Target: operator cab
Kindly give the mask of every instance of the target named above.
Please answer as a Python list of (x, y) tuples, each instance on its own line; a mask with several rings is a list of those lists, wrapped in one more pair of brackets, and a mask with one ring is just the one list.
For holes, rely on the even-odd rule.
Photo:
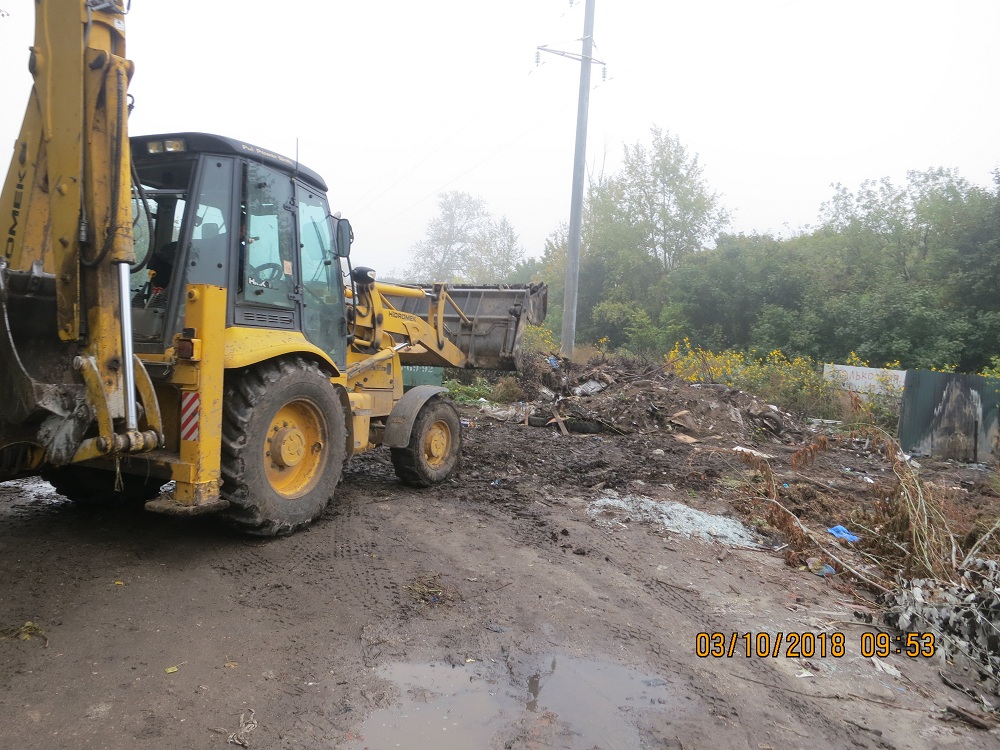
[(208, 284), (228, 289), (226, 325), (299, 331), (312, 343), (327, 352), (340, 368), (345, 366), (347, 333), (342, 262), (349, 252), (349, 224), (330, 215), (325, 182), (317, 173), (287, 158), (239, 141), (207, 134), (185, 133), (131, 138), (131, 147), (140, 185), (133, 187), (133, 219), (137, 263), (132, 273), (131, 293), (135, 349), (137, 353), (162, 354), (182, 330), (187, 284)]

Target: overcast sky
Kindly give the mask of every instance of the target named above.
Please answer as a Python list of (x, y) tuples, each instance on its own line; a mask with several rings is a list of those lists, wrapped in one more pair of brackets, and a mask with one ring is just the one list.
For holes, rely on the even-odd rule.
[[(130, 124), (132, 134), (190, 130), (230, 135), (294, 157), (323, 174), (329, 184), (331, 207), (350, 218), (355, 228), (354, 260), (383, 271), (402, 267), (436, 211), (436, 196), (447, 189), (483, 197), (492, 212), (510, 219), (528, 255), (540, 255), (546, 235), (568, 220), (580, 63), (545, 53), (535, 67), (536, 46), (580, 52), (584, 6), (582, 0), (475, 0), (305, 0), (283, 4), (270, 1), (134, 0), (127, 21), (129, 53), (137, 68), (130, 90), (137, 102)], [(653, 124), (676, 135), (700, 158), (708, 181), (734, 216), (732, 231), (790, 233), (815, 222), (821, 203), (832, 195), (831, 182), (855, 188), (865, 179), (889, 176), (902, 183), (907, 170), (949, 166), (984, 187), (1000, 163), (1000, 72), (995, 53), (1000, 23), (1000, 1), (985, 0), (596, 0), (595, 56), (607, 64), (607, 79), (594, 67), (588, 146), (588, 169), (616, 171), (624, 144), (647, 141)], [(32, 82), (26, 68), (34, 21), (32, 0), (0, 0), (9, 17), (0, 17), (0, 144), (13, 144)]]

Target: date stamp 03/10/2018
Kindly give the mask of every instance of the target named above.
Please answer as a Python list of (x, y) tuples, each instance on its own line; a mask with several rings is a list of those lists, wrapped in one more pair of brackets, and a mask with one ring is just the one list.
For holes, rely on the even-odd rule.
[[(779, 631), (775, 633), (755, 632), (699, 632), (695, 639), (695, 655), (701, 658), (732, 658), (737, 657), (784, 658), (844, 657), (847, 652), (848, 636), (842, 632)], [(891, 634), (887, 632), (865, 632), (860, 634), (859, 644), (861, 656), (867, 658), (874, 656), (884, 658), (894, 654), (915, 658), (934, 656), (936, 650), (935, 635), (929, 632), (913, 632), (902, 634)]]

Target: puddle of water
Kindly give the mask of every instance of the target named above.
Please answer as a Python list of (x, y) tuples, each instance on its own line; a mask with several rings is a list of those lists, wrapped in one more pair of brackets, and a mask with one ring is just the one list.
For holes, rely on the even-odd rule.
[(665, 712), (669, 706), (657, 702), (668, 698), (665, 681), (616, 665), (559, 656), (552, 658), (545, 668), (529, 678), (526, 711), (543, 714), (550, 712), (555, 714), (562, 730), (559, 738), (571, 748), (640, 748), (639, 727), (626, 717), (632, 711), (653, 707)]
[(347, 743), (344, 748), (372, 750), (388, 750), (398, 748), (410, 750), (447, 750), (451, 748), (466, 750), (488, 747), (489, 740), (521, 707), (516, 699), (507, 694), (506, 685), (498, 676), (499, 672), (482, 666), (452, 667), (448, 665), (396, 664), (379, 670), (379, 676), (397, 683), (400, 690), (399, 700), (394, 707), (376, 711), (357, 732), (365, 739)]
[(691, 709), (669, 693), (669, 684), (655, 675), (647, 675), (617, 665), (559, 655), (543, 659), (522, 684), (514, 685), (506, 668), (497, 663), (480, 663), (455, 668), (445, 665), (398, 664), (379, 670), (379, 676), (397, 683), (401, 695), (394, 707), (377, 711), (355, 732), (362, 737), (343, 746), (352, 750), (465, 750), (490, 747), (494, 738), (552, 735), (559, 738), (559, 746), (572, 750), (641, 747), (637, 721), (644, 710), (676, 715)]

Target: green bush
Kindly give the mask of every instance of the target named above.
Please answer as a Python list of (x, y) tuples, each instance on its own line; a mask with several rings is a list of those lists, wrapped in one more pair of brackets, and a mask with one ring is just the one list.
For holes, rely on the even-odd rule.
[(444, 380), (443, 384), (448, 390), (452, 398), (456, 403), (463, 404), (472, 404), (476, 403), (481, 399), (489, 400), (494, 387), (486, 378), (481, 376), (476, 378), (472, 384), (463, 384), (457, 380), (451, 379)]

